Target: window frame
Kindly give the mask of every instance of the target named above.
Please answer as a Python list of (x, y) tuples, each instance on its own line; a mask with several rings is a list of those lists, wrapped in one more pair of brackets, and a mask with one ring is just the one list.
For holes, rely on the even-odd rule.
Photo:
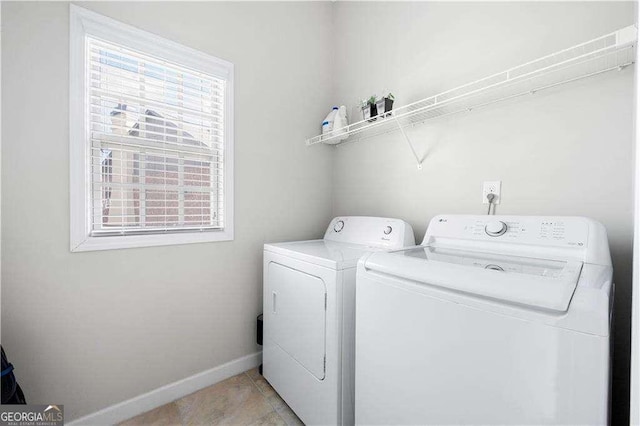
[[(70, 5), (70, 186), (70, 251), (75, 252), (222, 241), (234, 240), (234, 171), (234, 126), (233, 117), (234, 67), (231, 63), (80, 7)], [(85, 63), (85, 39), (87, 35), (95, 37), (213, 75), (226, 81), (224, 120), (223, 209), (225, 221), (222, 229), (191, 232), (178, 229), (174, 232), (112, 236), (91, 236), (91, 162), (88, 155), (90, 141), (89, 124), (85, 114), (87, 103), (85, 85), (86, 74)]]

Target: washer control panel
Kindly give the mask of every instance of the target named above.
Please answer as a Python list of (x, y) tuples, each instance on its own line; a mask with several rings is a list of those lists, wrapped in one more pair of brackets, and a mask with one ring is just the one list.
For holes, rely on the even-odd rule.
[(370, 217), (347, 216), (343, 217), (337, 217), (332, 220), (327, 229), (324, 239), (328, 240), (392, 249), (400, 248), (415, 245), (415, 239), (412, 227), (407, 223), (399, 219)]
[(563, 247), (583, 247), (587, 242), (589, 231), (589, 220), (581, 217), (547, 217), (525, 216), (492, 216), (442, 215), (434, 218), (429, 225), (423, 244), (427, 243), (430, 238), (447, 238), (529, 244)]

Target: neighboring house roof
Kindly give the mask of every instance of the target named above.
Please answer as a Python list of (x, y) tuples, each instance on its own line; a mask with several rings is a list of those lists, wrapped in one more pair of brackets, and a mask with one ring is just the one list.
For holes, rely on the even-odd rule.
[(165, 142), (183, 143), (198, 146), (207, 147), (204, 143), (196, 140), (194, 136), (187, 132), (179, 129), (176, 124), (166, 119), (158, 113), (150, 109), (146, 109), (138, 122), (134, 124), (128, 133), (132, 136), (139, 136), (140, 132), (140, 125), (143, 121), (145, 130), (152, 132), (144, 137), (147, 139), (156, 139)]
[[(197, 140), (194, 136), (187, 132), (179, 129), (176, 124), (171, 121), (166, 119), (160, 114), (150, 109), (146, 109), (139, 120), (132, 127), (128, 132), (128, 135), (138, 137), (140, 136), (140, 123), (144, 122), (144, 128), (150, 132), (155, 132), (145, 135), (145, 139), (152, 139), (159, 140), (170, 143), (181, 143), (201, 147), (206, 147), (207, 145)], [(118, 115), (127, 110), (127, 104), (120, 104), (109, 114), (112, 116)], [(111, 150), (101, 149), (101, 160), (103, 164), (111, 155)]]

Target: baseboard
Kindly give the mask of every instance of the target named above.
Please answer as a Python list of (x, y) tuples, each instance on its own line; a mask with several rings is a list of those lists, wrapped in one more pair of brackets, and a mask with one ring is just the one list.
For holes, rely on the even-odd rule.
[(256, 352), (186, 378), (161, 387), (146, 393), (103, 409), (68, 423), (67, 426), (92, 425), (113, 425), (173, 401), (203, 388), (207, 387), (260, 365), (261, 359), (261, 352)]

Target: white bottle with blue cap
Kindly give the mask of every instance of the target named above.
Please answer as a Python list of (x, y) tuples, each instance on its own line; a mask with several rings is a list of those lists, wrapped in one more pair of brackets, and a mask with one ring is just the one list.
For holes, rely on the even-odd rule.
[(336, 138), (334, 143), (338, 143), (348, 138), (348, 122), (346, 112), (346, 106), (342, 105), (344, 106), (340, 106), (334, 118), (334, 130), (332, 136)]
[(339, 108), (336, 106), (334, 106), (323, 122), (322, 125), (322, 135), (326, 135), (333, 131), (334, 125), (334, 121)]

